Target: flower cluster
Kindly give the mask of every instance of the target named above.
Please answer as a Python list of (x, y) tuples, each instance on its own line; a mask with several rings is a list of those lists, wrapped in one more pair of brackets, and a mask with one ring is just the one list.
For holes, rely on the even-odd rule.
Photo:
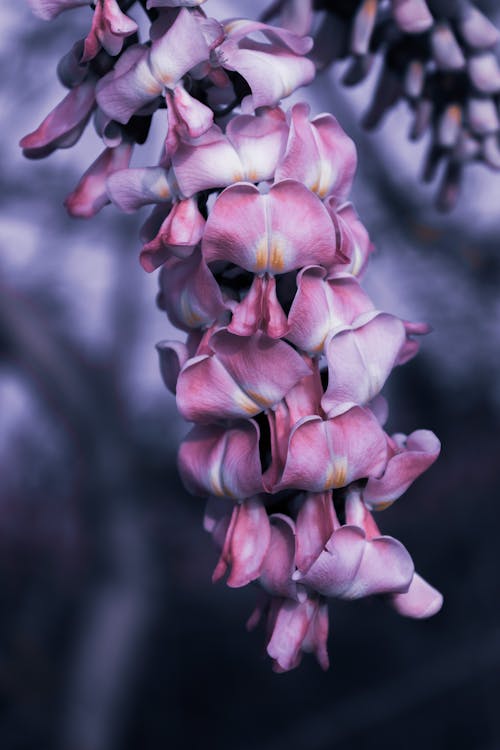
[[(151, 204), (152, 212), (142, 229), (141, 265), (149, 272), (161, 268), (159, 304), (174, 325), (187, 334), (184, 341), (162, 341), (158, 346), (162, 378), (175, 395), (180, 413), (195, 425), (179, 449), (179, 469), (188, 490), (208, 498), (205, 526), (221, 549), (213, 580), (228, 574), (228, 586), (238, 587), (257, 581), (264, 595), (249, 624), (266, 614), (268, 635), (267, 650), (278, 672), (297, 666), (303, 651), (314, 651), (321, 665), (327, 668), (328, 597), (353, 599), (382, 593), (401, 614), (418, 618), (433, 615), (441, 606), (442, 596), (416, 573), (409, 553), (398, 540), (381, 534), (371, 513), (390, 506), (439, 455), (440, 441), (428, 430), (389, 436), (383, 429), (388, 409), (380, 392), (392, 369), (417, 353), (416, 337), (429, 329), (378, 310), (358, 282), (373, 248), (367, 232), (348, 200), (356, 165), (356, 148), (331, 114), (309, 117), (309, 106), (298, 102), (287, 114), (277, 105), (284, 96), (312, 79), (315, 68), (306, 56), (312, 41), (287, 30), (244, 19), (221, 23), (206, 17), (194, 2), (148, 1), (155, 11), (148, 44), (137, 43), (132, 23), (117, 4), (104, 0), (96, 5), (90, 33), (60, 64), (59, 73), (71, 92), (35, 132), (21, 141), (29, 156), (40, 156), (75, 142), (93, 111), (106, 147), (66, 202), (74, 215), (92, 215), (110, 200), (126, 213)], [(153, 112), (162, 109), (167, 130), (159, 165), (129, 168), (132, 143), (144, 137)], [(84, 2), (37, 0), (36, 8), (47, 17)]]
[(404, 98), (414, 112), (410, 137), (415, 140), (430, 132), (430, 145), (422, 176), (425, 181), (434, 180), (440, 163), (444, 164), (437, 200), (438, 207), (446, 211), (456, 204), (464, 166), (471, 161), (482, 161), (494, 169), (500, 169), (500, 122), (498, 114), (500, 91), (500, 71), (494, 49), (499, 37), (497, 29), (475, 5), (467, 0), (391, 0), (390, 7), (376, 0), (358, 0), (346, 3), (341, 0), (283, 0), (273, 6), (267, 15), (272, 17), (281, 11), (281, 22), (293, 29), (307, 33), (311, 27), (314, 9), (327, 11), (317, 34), (314, 56), (320, 68), (337, 59), (350, 58), (350, 63), (343, 80), (346, 85), (355, 85), (370, 73), (377, 56), (383, 56), (383, 66), (379, 73), (371, 104), (363, 120), (364, 126), (370, 129), (376, 126), (388, 110)]

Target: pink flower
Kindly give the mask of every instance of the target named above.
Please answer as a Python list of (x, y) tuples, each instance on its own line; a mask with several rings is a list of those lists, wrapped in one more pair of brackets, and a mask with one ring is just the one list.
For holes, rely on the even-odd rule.
[(109, 201), (106, 185), (107, 178), (116, 171), (128, 166), (131, 156), (133, 146), (128, 140), (124, 140), (113, 148), (106, 148), (98, 158), (89, 168), (82, 177), (74, 191), (65, 200), (66, 207), (70, 215), (87, 218), (99, 212)]
[(206, 261), (226, 260), (257, 274), (281, 274), (315, 262), (329, 264), (333, 262), (337, 249), (334, 228), (326, 210), (320, 200), (300, 183), (294, 180), (286, 180), (273, 184), (267, 194), (260, 193), (256, 186), (246, 183), (238, 183), (225, 189), (216, 201), (208, 219), (202, 243), (202, 249)]
[(19, 144), (23, 150), (23, 154), (29, 158), (43, 158), (59, 148), (68, 148), (74, 145), (80, 138), (95, 106), (95, 81), (90, 75), (83, 82), (71, 89), (66, 96), (44, 120), (36, 130), (22, 138)]
[(302, 182), (322, 199), (330, 197), (338, 204), (343, 203), (349, 194), (356, 168), (357, 159), (354, 143), (344, 132), (335, 118), (329, 114), (322, 114), (309, 121), (309, 106), (300, 102), (292, 108), (290, 114), (290, 133), (285, 154), (276, 172), (276, 180), (291, 178)]
[(223, 330), (211, 336), (210, 347), (213, 353), (196, 356), (186, 362), (180, 373), (177, 385), (177, 404), (180, 412), (187, 420), (199, 422), (254, 416), (278, 403), (292, 386), (308, 373), (309, 369), (298, 354), (286, 343), (274, 340), (260, 333), (250, 337), (240, 337)]
[(187, 197), (207, 188), (224, 187), (240, 181), (258, 182), (272, 179), (277, 165), (284, 151), (288, 132), (284, 114), (279, 108), (274, 109), (264, 109), (257, 115), (236, 115), (228, 124), (224, 135), (218, 126), (214, 125), (198, 139), (186, 139), (180, 143), (172, 158), (173, 168), (181, 193)]
[(178, 458), (180, 474), (186, 486), (192, 494), (203, 495), (209, 494), (234, 499), (246, 499), (263, 491), (258, 445), (259, 441), (259, 428), (253, 420), (235, 422), (231, 427), (196, 425), (181, 445)]
[(94, 12), (91, 29), (85, 40), (82, 62), (87, 62), (95, 57), (103, 47), (112, 56), (118, 55), (122, 49), (125, 38), (135, 33), (138, 28), (135, 22), (122, 12), (116, 0), (97, 0)]

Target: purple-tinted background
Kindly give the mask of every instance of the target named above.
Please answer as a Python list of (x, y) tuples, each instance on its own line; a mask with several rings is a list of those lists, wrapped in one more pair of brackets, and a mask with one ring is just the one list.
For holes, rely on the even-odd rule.
[[(431, 208), (432, 191), (417, 182), (424, 147), (407, 144), (408, 115), (401, 104), (376, 136), (366, 136), (355, 125), (372, 89), (369, 83), (347, 93), (338, 85), (339, 73), (323, 75), (307, 95), (315, 111), (332, 110), (357, 142), (361, 159), (353, 199), (378, 248), (365, 282), (380, 307), (410, 319), (429, 321), (434, 328), (417, 359), (393, 374), (388, 389), (392, 430), (434, 429), (444, 443), (441, 459), (394, 507), (378, 517), (383, 530), (400, 538), (411, 551), (420, 572), (446, 594), (442, 613), (426, 623), (401, 619), (379, 601), (332, 602), (331, 670), (324, 675), (310, 657), (290, 675), (274, 675), (263, 653), (263, 631), (246, 634), (244, 624), (257, 594), (251, 586), (239, 591), (209, 582), (217, 554), (201, 528), (203, 502), (184, 494), (175, 471), (175, 451), (185, 428), (160, 380), (153, 343), (172, 336), (172, 328), (154, 305), (157, 279), (143, 273), (137, 261), (139, 217), (123, 216), (110, 207), (89, 223), (69, 219), (61, 203), (95, 155), (99, 143), (91, 128), (76, 147), (39, 162), (23, 161), (16, 141), (36, 126), (64, 93), (54, 77), (57, 60), (87, 28), (89, 11), (81, 8), (47, 25), (32, 17), (22, 2), (2, 6), (1, 96), (0, 417), (0, 690), (3, 695), (0, 737), (1, 750), (156, 750), (164, 747), (215, 750), (360, 750), (383, 747), (389, 750), (446, 749), (497, 750), (500, 746), (500, 619), (498, 529), (500, 281), (500, 178), (479, 167), (470, 169), (458, 209), (443, 218)], [(206, 10), (217, 17), (258, 13), (264, 2), (209, 2)], [(135, 164), (153, 164), (159, 151), (160, 125), (153, 143), (136, 151)]]

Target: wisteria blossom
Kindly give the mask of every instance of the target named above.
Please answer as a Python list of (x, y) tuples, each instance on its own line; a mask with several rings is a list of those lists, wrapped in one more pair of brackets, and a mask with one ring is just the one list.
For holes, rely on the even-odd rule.
[[(27, 156), (35, 159), (76, 143), (92, 114), (104, 147), (65, 202), (71, 215), (90, 217), (110, 202), (126, 213), (149, 205), (152, 210), (141, 231), (140, 263), (147, 273), (159, 269), (159, 306), (182, 335), (158, 344), (161, 375), (182, 416), (194, 424), (179, 449), (178, 467), (187, 490), (207, 499), (204, 524), (220, 551), (212, 580), (226, 579), (230, 588), (253, 584), (260, 591), (259, 602), (247, 625), (266, 619), (266, 649), (278, 673), (298, 666), (303, 652), (313, 652), (323, 669), (328, 667), (327, 638), (330, 600), (381, 596), (403, 616), (429, 618), (441, 608), (442, 596), (417, 573), (405, 545), (380, 531), (373, 515), (394, 503), (439, 456), (440, 441), (427, 429), (389, 435), (384, 428), (388, 407), (381, 392), (393, 369), (418, 353), (417, 337), (428, 332), (427, 324), (403, 320), (378, 308), (361, 285), (373, 248), (367, 229), (348, 200), (356, 168), (356, 147), (332, 114), (312, 115), (304, 100), (288, 108), (281, 101), (314, 78), (312, 39), (302, 34), (311, 26), (312, 3), (280, 3), (286, 28), (247, 19), (216, 20), (206, 15), (199, 2), (154, 0), (141, 4), (151, 20), (149, 40), (139, 41), (136, 23), (125, 13), (132, 4), (101, 0), (94, 7), (89, 34), (61, 62), (58, 75), (70, 92), (35, 131), (20, 141)], [(155, 113), (163, 117), (164, 143), (158, 163), (130, 166), (134, 144), (144, 142)], [(392, 9), (398, 24), (410, 34), (427, 30), (432, 21), (426, 2), (393, 0)], [(353, 23), (356, 55), (368, 54), (377, 3), (362, 3)], [(45, 20), (86, 3), (33, 0), (33, 9)]]

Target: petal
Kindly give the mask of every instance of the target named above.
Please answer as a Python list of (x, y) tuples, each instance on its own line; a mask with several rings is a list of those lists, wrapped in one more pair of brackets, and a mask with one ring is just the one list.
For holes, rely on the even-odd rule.
[(28, 0), (28, 4), (35, 15), (44, 20), (51, 20), (64, 11), (90, 4), (90, 0)]
[(295, 425), (290, 437), (286, 462), (282, 478), (274, 488), (274, 492), (290, 487), (316, 492), (323, 492), (331, 489), (343, 487), (355, 480), (370, 476), (379, 476), (385, 468), (387, 461), (387, 445), (383, 431), (371, 411), (355, 406), (349, 411), (335, 418), (324, 421), (319, 417), (307, 417)]
[(157, 342), (156, 348), (159, 354), (160, 370), (163, 380), (167, 388), (175, 395), (177, 379), (181, 369), (189, 357), (188, 350), (184, 343), (177, 341), (165, 341)]
[(395, 608), (397, 612), (403, 616), (421, 619), (430, 617), (437, 613), (441, 608), (443, 603), (443, 597), (440, 592), (435, 589), (416, 573), (415, 573), (409, 588), (407, 592), (393, 595), (390, 599), (391, 604)]
[(319, 199), (298, 182), (286, 180), (273, 185), (267, 195), (262, 195), (255, 186), (245, 183), (236, 184), (223, 191), (216, 201), (208, 218), (202, 246), (206, 261), (227, 260), (255, 273), (283, 273), (311, 263), (330, 263), (335, 256), (336, 240), (331, 221), (326, 210)]
[(212, 110), (189, 94), (182, 85), (177, 85), (174, 90), (173, 102), (178, 120), (181, 120), (190, 138), (197, 138), (204, 134), (211, 126), (213, 122), (213, 114)]
[(122, 49), (125, 38), (135, 33), (138, 28), (135, 22), (122, 12), (116, 0), (98, 0), (94, 12), (91, 29), (84, 43), (84, 52), (81, 61), (86, 62), (94, 58), (99, 52), (102, 46), (111, 56), (118, 55)]
[(176, 179), (182, 194), (188, 196), (205, 189), (225, 186), (243, 179), (243, 168), (240, 160), (234, 148), (217, 126), (213, 126), (198, 139), (181, 141), (172, 157), (172, 163)]
[(181, 444), (178, 457), (178, 464), (181, 477), (188, 491), (195, 495), (212, 495), (240, 500), (262, 492), (262, 475), (259, 454), (259, 429), (254, 421), (238, 421), (228, 429), (216, 426), (195, 426)]
[(239, 335), (248, 336), (261, 329), (272, 338), (281, 338), (287, 333), (288, 329), (287, 319), (276, 295), (276, 283), (274, 277), (264, 276), (266, 277), (255, 276), (250, 289), (245, 297), (233, 310), (233, 316), (228, 330)]
[(440, 450), (440, 440), (429, 430), (418, 430), (408, 436), (404, 449), (389, 459), (386, 470), (381, 478), (370, 477), (363, 493), (363, 498), (368, 507), (375, 510), (381, 510), (387, 507), (404, 493), (416, 478), (429, 468), (438, 457)]
[(367, 230), (361, 222), (351, 203), (346, 203), (338, 209), (333, 196), (324, 202), (330, 214), (339, 238), (339, 255), (344, 257), (347, 261), (331, 268), (332, 272), (348, 273), (358, 277), (362, 275), (370, 255), (374, 248), (370, 240)]
[(331, 195), (337, 203), (345, 200), (350, 191), (357, 161), (355, 145), (332, 115), (326, 114), (320, 115), (309, 122), (309, 105), (300, 102), (291, 109), (290, 133), (284, 158), (276, 171), (276, 179), (292, 178), (302, 182), (322, 199)]
[(147, 272), (151, 272), (164, 263), (172, 254), (181, 258), (188, 257), (202, 238), (205, 221), (198, 209), (197, 203), (192, 198), (175, 203), (153, 240), (146, 244), (141, 251), (140, 260), (142, 266)]
[(178, 409), (186, 419), (201, 422), (217, 419), (245, 417), (253, 416), (279, 402), (292, 386), (309, 373), (309, 369), (297, 353), (288, 345), (281, 341), (275, 341), (262, 334), (256, 334), (251, 337), (240, 337), (223, 330), (212, 337), (211, 344), (215, 354), (211, 356), (199, 356), (187, 362), (179, 377), (177, 392)]
[(366, 544), (365, 534), (361, 529), (355, 526), (343, 526), (332, 534), (324, 550), (319, 556), (304, 576), (296, 577), (304, 584), (325, 596), (340, 597), (349, 590), (360, 566)]
[(301, 573), (305, 574), (319, 556), (334, 531), (336, 519), (331, 492), (308, 494), (305, 499), (300, 509), (296, 523), (297, 552), (296, 557), (296, 566)]
[(155, 100), (162, 93), (163, 85), (154, 77), (149, 64), (149, 48), (139, 45), (135, 45), (126, 50), (120, 58), (122, 65), (104, 76), (97, 85), (97, 101), (102, 110), (111, 118), (123, 124), (127, 123), (134, 114), (144, 106)]
[(279, 108), (264, 111), (258, 115), (238, 115), (229, 121), (226, 132), (229, 142), (233, 145), (239, 156), (243, 169), (241, 180), (247, 180), (251, 182), (258, 182), (272, 179), (275, 172), (276, 166), (284, 151), (288, 134), (288, 128), (284, 114)]
[(271, 527), (271, 539), (260, 575), (259, 582), (266, 591), (276, 596), (296, 598), (297, 585), (292, 579), (292, 575), (295, 569), (295, 539), (293, 523), (288, 517), (279, 514), (275, 514), (270, 517)]
[(145, 205), (157, 203), (169, 203), (172, 198), (172, 191), (168, 178), (167, 171), (161, 167), (148, 167), (144, 168), (134, 168), (118, 170), (107, 179), (107, 186), (109, 198), (118, 208), (126, 213), (132, 213)]
[(257, 498), (253, 498), (243, 502), (238, 508), (237, 519), (232, 531), (230, 550), (231, 570), (227, 583), (231, 587), (241, 587), (258, 578), (266, 557), (271, 539), (271, 529), (268, 516), (262, 501)]
[(332, 330), (341, 326), (349, 325), (361, 314), (373, 309), (373, 305), (367, 294), (363, 291), (354, 277), (347, 275), (331, 279), (326, 279), (327, 272), (319, 266), (310, 266), (302, 270), (297, 276), (297, 285), (298, 289), (289, 313), (288, 321), (290, 329), (287, 338), (294, 344), (312, 355), (322, 353), (325, 340)]
[(201, 328), (210, 326), (217, 320), (222, 322), (226, 316), (226, 307), (222, 299), (220, 289), (214, 277), (201, 257), (200, 251), (196, 250), (191, 257), (181, 260), (174, 260), (162, 268), (160, 276), (160, 307), (166, 311), (171, 322), (178, 328), (189, 331), (195, 328)]
[(458, 22), (460, 32), (467, 44), (476, 49), (492, 47), (497, 43), (499, 36), (499, 32), (493, 23), (477, 8), (470, 4), (467, 4), (461, 17)]
[(238, 72), (248, 83), (252, 92), (252, 104), (254, 109), (264, 106), (270, 107), (275, 106), (285, 97), (289, 95), (298, 88), (311, 82), (315, 75), (315, 66), (309, 59), (297, 55), (277, 45), (249, 41), (245, 41), (245, 48), (240, 47), (228, 38), (219, 48), (223, 61), (224, 68)]
[(342, 598), (351, 600), (371, 595), (392, 592), (404, 592), (408, 590), (414, 573), (414, 567), (412, 559), (405, 547), (397, 540), (388, 536), (380, 536), (366, 542), (364, 547), (363, 554), (357, 572), (350, 585), (342, 594)]
[(44, 120), (36, 130), (22, 138), (20, 142), (24, 155), (30, 158), (43, 158), (59, 148), (68, 148), (75, 144), (82, 134), (95, 104), (95, 82), (91, 79), (84, 81), (69, 92), (65, 97)]
[(95, 215), (109, 200), (106, 185), (106, 180), (115, 171), (128, 167), (132, 153), (133, 145), (128, 141), (124, 141), (115, 148), (106, 148), (84, 174), (74, 191), (66, 198), (65, 205), (70, 215), (77, 217), (88, 218)]
[(302, 650), (306, 652), (314, 652), (315, 655), (322, 669), (326, 671), (329, 667), (329, 660), (327, 650), (327, 642), (329, 626), (328, 617), (328, 608), (326, 603), (319, 604), (319, 606), (310, 624), (302, 645)]
[(159, 83), (169, 88), (173, 88), (190, 69), (203, 61), (208, 59), (210, 52), (196, 17), (186, 8), (182, 8), (174, 21), (163, 35), (153, 41), (150, 54), (150, 64), (152, 74)]
[(433, 25), (434, 20), (425, 0), (391, 0), (393, 14), (400, 28), (405, 32), (411, 34), (424, 32)]
[(302, 645), (317, 607), (317, 603), (308, 600), (298, 603), (290, 599), (285, 599), (279, 608), (270, 640), (267, 646), (268, 655), (275, 660), (278, 671), (287, 671), (296, 667), (300, 661), (300, 654)]
[[(326, 344), (329, 378), (328, 387), (322, 400), (322, 407), (329, 416), (338, 415), (350, 408), (354, 404), (366, 404), (378, 394), (396, 362), (406, 338), (404, 325), (397, 317), (384, 313), (368, 313), (357, 319), (353, 327), (343, 329), (333, 334)], [(369, 316), (368, 322), (364, 323), (365, 317)]]

